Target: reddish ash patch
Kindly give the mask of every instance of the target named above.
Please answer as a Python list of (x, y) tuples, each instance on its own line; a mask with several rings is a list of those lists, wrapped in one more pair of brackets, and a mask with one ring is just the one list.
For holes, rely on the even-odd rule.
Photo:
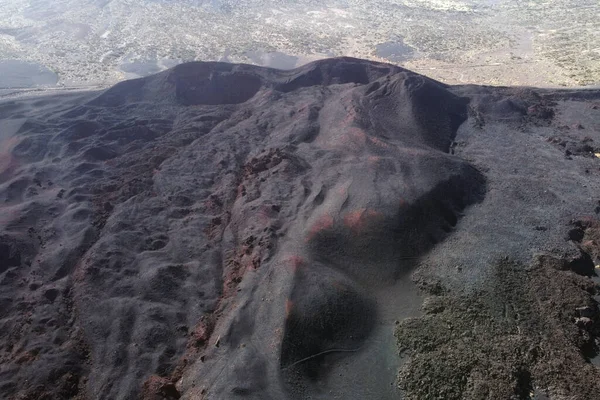
[(28, 364), (38, 359), (38, 355), (37, 351), (26, 351), (26, 352), (22, 354), (16, 358), (16, 363), (19, 364)]
[(330, 137), (323, 146), (332, 147), (342, 147), (346, 149), (358, 151), (364, 147), (367, 141), (367, 135), (365, 131), (360, 128), (356, 127), (347, 127), (344, 133)]
[(350, 126), (356, 122), (358, 116), (358, 112), (352, 103), (352, 96), (343, 96), (340, 100), (343, 105), (344, 105), (346, 113), (345, 118), (340, 121), (341, 126)]
[(358, 150), (362, 149), (367, 142), (368, 136), (364, 129), (357, 126), (358, 112), (352, 103), (352, 98), (348, 96), (340, 99), (345, 109), (345, 115), (334, 124), (342, 133), (329, 138), (323, 145), (330, 147), (343, 147), (347, 149)]
[(366, 211), (366, 208), (362, 208), (350, 212), (345, 215), (343, 221), (344, 219), (344, 225), (349, 228), (353, 230), (355, 230), (360, 227), (362, 217)]
[(383, 157), (377, 156), (372, 155), (367, 158), (367, 159), (369, 163), (371, 166), (375, 166), (379, 164)]
[(176, 388), (175, 383), (166, 378), (160, 377), (156, 375), (152, 375), (144, 382), (139, 399), (142, 400), (164, 400), (178, 399), (182, 396)]
[(310, 108), (312, 105), (312, 103), (305, 103), (301, 105), (300, 105), (294, 114), (294, 116), (293, 120), (296, 121), (300, 121), (305, 120), (309, 117), (310, 113)]
[(383, 140), (376, 137), (369, 137), (368, 140), (369, 144), (375, 145), (377, 147), (385, 149), (390, 149), (392, 146), (387, 142)]
[(214, 322), (211, 318), (203, 317), (200, 321), (195, 327), (190, 336), (190, 339), (188, 343), (188, 349), (195, 349), (197, 350), (204, 347), (207, 343), (214, 329)]
[(291, 255), (287, 257), (282, 261), (287, 265), (288, 265), (294, 270), (295, 270), (301, 267), (305, 266), (305, 261), (301, 256), (295, 255)]
[(247, 193), (246, 188), (244, 184), (240, 183), (237, 188), (237, 198), (245, 196)]
[(91, 273), (89, 272), (90, 266), (87, 256), (79, 260), (76, 265), (73, 273), (73, 277), (74, 281), (80, 284), (85, 284), (86, 277)]
[(222, 234), (224, 228), (222, 224), (223, 220), (221, 216), (213, 217), (210, 222), (208, 226), (204, 229), (204, 233), (205, 233), (209, 240), (216, 240), (220, 238)]
[(315, 236), (324, 231), (328, 230), (332, 228), (334, 224), (334, 218), (330, 215), (326, 214), (319, 217), (313, 224), (309, 230), (308, 234), (305, 241), (311, 241)]
[(216, 214), (222, 212), (223, 204), (223, 202), (218, 196), (214, 195), (210, 195), (208, 199), (203, 202), (203, 205), (205, 209), (206, 210)]
[(5, 174), (7, 178), (19, 165), (18, 160), (11, 154), (11, 150), (19, 143), (18, 137), (12, 137), (4, 140), (0, 143), (0, 178)]
[(377, 223), (383, 219), (383, 213), (371, 209), (363, 208), (360, 209), (354, 210), (347, 213), (344, 217), (344, 225), (355, 233), (359, 233), (368, 225), (373, 223)]
[[(227, 298), (233, 295), (236, 291), (239, 284), (242, 280), (245, 273), (248, 269), (256, 269), (260, 267), (260, 258), (258, 254), (242, 254), (228, 260), (226, 266), (227, 271), (225, 276), (223, 290), (223, 298)], [(246, 253), (247, 249), (242, 249), (242, 253)]]
[(266, 205), (262, 205), (257, 211), (255, 215), (256, 219), (256, 223), (261, 225), (266, 226), (277, 217), (277, 213), (273, 206)]

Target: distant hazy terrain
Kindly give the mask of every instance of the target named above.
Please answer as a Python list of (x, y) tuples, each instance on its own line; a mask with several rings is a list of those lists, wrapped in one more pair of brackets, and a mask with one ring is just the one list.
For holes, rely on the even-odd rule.
[[(570, 86), (598, 84), (600, 79), (600, 6), (597, 0), (498, 1), (494, 0), (379, 0), (375, 1), (357, 0), (223, 0), (0, 0), (0, 60), (18, 60), (27, 63), (12, 83), (0, 82), (0, 87), (25, 87), (54, 81), (47, 70), (56, 73), (59, 85), (109, 84), (123, 79), (147, 75), (184, 61), (199, 60), (219, 60), (291, 68), (315, 59), (345, 55), (395, 63), (449, 83), (523, 84), (549, 86)], [(32, 78), (38, 71), (45, 79)]]

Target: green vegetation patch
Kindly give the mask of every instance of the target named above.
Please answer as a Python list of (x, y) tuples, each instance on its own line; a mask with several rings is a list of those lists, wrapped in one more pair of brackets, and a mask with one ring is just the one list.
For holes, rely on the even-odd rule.
[(424, 304), (424, 316), (405, 320), (398, 325), (396, 335), (400, 352), (410, 357), (399, 373), (399, 384), (407, 399), (534, 399), (547, 394), (554, 398), (585, 399), (600, 398), (600, 369), (590, 363), (584, 354), (591, 356), (595, 350), (594, 338), (600, 332), (597, 303), (592, 298), (597, 289), (592, 280), (569, 271), (561, 271), (553, 268), (552, 258), (540, 257), (534, 266), (525, 266), (506, 261), (499, 262), (495, 269), (495, 275), (483, 289), (474, 293), (445, 293), (428, 297)]

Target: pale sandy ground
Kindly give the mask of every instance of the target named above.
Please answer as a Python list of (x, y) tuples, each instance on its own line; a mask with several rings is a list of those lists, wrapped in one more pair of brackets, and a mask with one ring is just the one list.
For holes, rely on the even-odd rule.
[[(276, 55), (295, 58), (295, 67), (317, 59), (335, 56), (348, 56), (395, 63), (415, 71), (451, 84), (524, 85), (542, 87), (570, 87), (597, 85), (600, 81), (600, 4), (593, 0), (547, 0), (534, 2), (481, 0), (376, 0), (332, 0), (322, 4), (299, 1), (249, 0), (230, 5), (224, 1), (198, 2), (129, 0), (98, 1), (94, 0), (64, 0), (48, 3), (29, 0), (14, 0), (0, 3), (0, 60), (19, 59), (45, 66), (59, 75), (59, 85), (71, 86), (92, 85), (110, 85), (119, 81), (149, 74), (183, 61), (222, 61), (240, 62), (277, 67), (290, 67), (289, 59), (282, 64)], [(414, 50), (402, 60), (378, 57), (377, 45), (400, 41)]]

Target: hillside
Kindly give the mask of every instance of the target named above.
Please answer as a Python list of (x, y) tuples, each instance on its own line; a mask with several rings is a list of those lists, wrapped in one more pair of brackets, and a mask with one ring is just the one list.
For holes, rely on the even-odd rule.
[(336, 57), (287, 71), (240, 64), (193, 62), (148, 77), (122, 82), (101, 92), (80, 92), (7, 100), (0, 103), (0, 394), (7, 399), (233, 399), (358, 399), (495, 398), (600, 399), (598, 283), (595, 266), (600, 263), (600, 91), (470, 86), (449, 86), (393, 65)]

